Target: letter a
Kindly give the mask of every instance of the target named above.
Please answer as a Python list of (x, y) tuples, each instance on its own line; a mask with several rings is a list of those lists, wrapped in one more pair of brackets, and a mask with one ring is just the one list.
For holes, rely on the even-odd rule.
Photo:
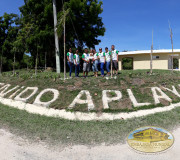
[[(88, 110), (93, 110), (94, 109), (94, 105), (92, 99), (92, 98), (89, 91), (85, 90), (82, 90), (77, 96), (71, 104), (70, 104), (68, 108), (70, 109), (74, 108), (76, 104), (87, 104), (88, 106)], [(81, 98), (83, 94), (85, 94), (87, 98), (86, 100), (82, 100), (79, 98)]]
[[(152, 87), (151, 89), (152, 91), (155, 103), (156, 104), (160, 103), (159, 99), (164, 99), (170, 102), (172, 102), (172, 101), (162, 90), (158, 87)], [(161, 95), (160, 96), (157, 94), (157, 90)]]

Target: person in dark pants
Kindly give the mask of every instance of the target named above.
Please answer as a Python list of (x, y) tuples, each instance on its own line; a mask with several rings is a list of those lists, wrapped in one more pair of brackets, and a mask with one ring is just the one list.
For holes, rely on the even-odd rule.
[(106, 47), (105, 50), (106, 62), (106, 66), (107, 76), (110, 76), (110, 71), (111, 57), (111, 53), (112, 52), (108, 51), (108, 47)]
[(75, 72), (75, 77), (79, 77), (80, 66), (80, 62), (79, 53), (78, 52), (80, 51), (76, 50), (76, 53), (74, 54), (74, 58)]
[(102, 48), (100, 48), (99, 51), (98, 55), (99, 57), (100, 63), (101, 77), (104, 77), (104, 71), (105, 57), (105, 53), (102, 52)]
[(93, 49), (93, 63), (92, 67), (94, 74), (95, 77), (98, 77), (98, 62), (99, 64), (98, 57), (98, 52), (97, 54), (95, 49)]
[(89, 60), (90, 56), (88, 52), (88, 50), (89, 49), (85, 48), (85, 54), (84, 52), (82, 56), (83, 64), (83, 75), (85, 79), (88, 75), (89, 70), (90, 72), (90, 58)]
[(112, 59), (113, 69), (113, 74), (114, 74), (116, 70), (116, 75), (118, 75), (118, 55), (119, 51), (116, 50), (114, 45), (112, 45), (111, 48)]
[(70, 70), (69, 73), (70, 78), (71, 76), (71, 75), (73, 67), (73, 63), (74, 57), (73, 56), (72, 49), (70, 48), (68, 53), (67, 54), (67, 62)]

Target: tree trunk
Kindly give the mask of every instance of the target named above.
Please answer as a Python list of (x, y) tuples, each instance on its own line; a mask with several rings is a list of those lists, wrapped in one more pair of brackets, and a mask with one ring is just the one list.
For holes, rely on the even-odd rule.
[(2, 75), (2, 56), (1, 54), (1, 58), (0, 69), (0, 75)]
[(0, 75), (2, 75), (2, 69), (3, 57), (3, 48), (2, 51), (0, 63)]
[(56, 61), (56, 71), (59, 75), (61, 72), (60, 57), (59, 42), (57, 31), (57, 27), (56, 29), (57, 23), (57, 13), (56, 4), (56, 0), (53, 0), (53, 8), (54, 22), (54, 27), (55, 41), (55, 47), (56, 45), (55, 49)]
[(152, 59), (153, 53), (153, 29), (152, 32), (152, 44), (151, 48), (150, 61), (150, 73), (151, 75), (153, 71), (152, 70), (152, 69), (153, 65), (152, 67), (153, 63), (152, 65), (153, 57)]
[(37, 76), (37, 71), (38, 59), (38, 45), (37, 47), (37, 52), (35, 65), (35, 76)]
[(47, 58), (47, 52), (45, 52), (45, 71), (47, 67), (46, 56)]
[[(65, 41), (66, 43), (66, 37), (65, 33), (66, 35), (65, 24), (65, 14), (64, 17), (64, 81), (66, 78), (66, 56), (65, 52), (66, 48)], [(63, 6), (63, 10), (64, 12), (64, 8)]]
[(13, 77), (15, 74), (15, 63), (16, 59), (15, 54), (14, 52), (14, 56), (13, 69)]
[(113, 75), (112, 73), (113, 71), (112, 64), (113, 66), (112, 61), (112, 49), (111, 51), (111, 77), (112, 79)]

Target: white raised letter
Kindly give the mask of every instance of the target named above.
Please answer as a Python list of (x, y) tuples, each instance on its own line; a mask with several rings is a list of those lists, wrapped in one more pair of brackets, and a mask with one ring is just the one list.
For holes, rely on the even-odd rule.
[(23, 86), (19, 89), (15, 91), (17, 92), (15, 92), (11, 95), (8, 97), (11, 99), (22, 89), (25, 87)]
[[(172, 102), (172, 101), (162, 90), (158, 87), (153, 87), (151, 88), (153, 96), (155, 103), (156, 104), (160, 103), (159, 99), (164, 99), (170, 102)], [(161, 95), (160, 96), (157, 94), (157, 90)]]
[(162, 87), (165, 89), (171, 92), (177, 96), (180, 97), (180, 95), (177, 91), (175, 87), (176, 86), (172, 86), (172, 89), (174, 90), (172, 90), (168, 88)]
[[(122, 95), (120, 91), (110, 90), (105, 90), (101, 93), (103, 94), (102, 97), (103, 105), (104, 109), (109, 109), (109, 107), (108, 103), (111, 103), (109, 102), (120, 100), (122, 97)], [(108, 93), (113, 92), (116, 94), (116, 97), (110, 97), (112, 98), (107, 97), (107, 92), (110, 92)]]
[(8, 87), (1, 92), (0, 95), (2, 97), (3, 97), (13, 91), (17, 89), (18, 88), (20, 87), (18, 85), (13, 88), (7, 91), (7, 89), (10, 87)]
[(5, 83), (0, 83), (0, 86), (3, 86), (4, 84)]
[[(59, 91), (55, 89), (46, 89), (42, 91), (40, 92), (42, 93), (39, 93), (35, 100), (33, 104), (38, 105), (44, 106), (47, 107), (52, 103), (57, 100), (57, 99), (59, 95)], [(53, 99), (47, 102), (43, 102), (40, 100), (43, 94), (47, 93), (48, 92), (52, 92), (54, 95)]]
[[(77, 96), (74, 100), (69, 106), (68, 108), (70, 109), (74, 108), (76, 104), (88, 104), (88, 110), (90, 110), (94, 109), (94, 105), (92, 99), (92, 98), (89, 91), (85, 90), (82, 90)], [(79, 98), (81, 98), (83, 94), (85, 94), (87, 98), (86, 100), (82, 100)]]
[[(16, 100), (25, 102), (29, 99), (34, 95), (35, 95), (38, 90), (38, 88), (36, 87), (27, 87), (26, 89), (19, 94), (14, 98)], [(29, 96), (25, 98), (21, 98), (21, 94), (22, 95), (29, 90), (33, 90), (33, 91)]]
[(127, 89), (128, 94), (130, 99), (133, 104), (134, 107), (139, 107), (149, 105), (152, 103), (138, 103), (136, 99), (131, 90), (132, 89)]
[(1, 94), (3, 94), (6, 90), (7, 92), (8, 88), (12, 85), (9, 84), (7, 84), (2, 87), (0, 89), (1, 92), (0, 92), (0, 96), (3, 96)]

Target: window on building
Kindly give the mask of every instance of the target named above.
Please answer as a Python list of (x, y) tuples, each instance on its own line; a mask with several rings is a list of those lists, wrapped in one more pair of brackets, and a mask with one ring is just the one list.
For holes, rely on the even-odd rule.
[(153, 56), (153, 59), (159, 59), (159, 56)]

